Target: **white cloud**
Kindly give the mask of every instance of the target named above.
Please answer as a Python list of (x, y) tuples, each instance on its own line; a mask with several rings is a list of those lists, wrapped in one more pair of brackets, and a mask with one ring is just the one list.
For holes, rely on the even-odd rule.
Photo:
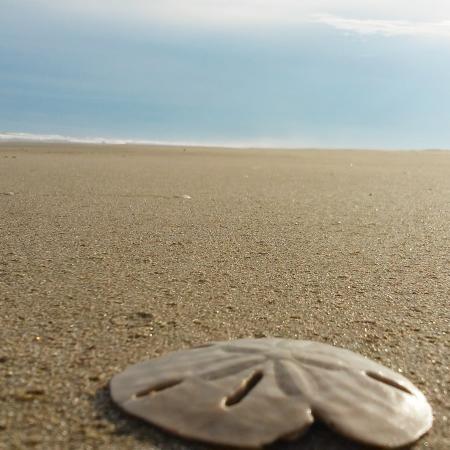
[(14, 0), (14, 6), (23, 5), (23, 10), (27, 11), (27, 5), (37, 7), (57, 17), (67, 17), (71, 20), (86, 19), (94, 20), (99, 24), (112, 21), (120, 26), (132, 26), (136, 24), (163, 26), (213, 27), (296, 26), (312, 22), (330, 26), (337, 29), (363, 34), (404, 35), (423, 35), (450, 36), (450, 0), (273, 0), (90, 0)]
[(432, 21), (450, 19), (450, 2), (446, 0), (293, 0), (126, 0), (14, 0), (15, 4), (44, 6), (60, 13), (86, 15), (100, 19), (113, 18), (124, 21), (131, 18), (146, 21), (164, 23), (222, 24), (257, 23), (302, 23), (308, 16), (329, 14), (333, 16), (383, 20)]
[(312, 19), (313, 22), (330, 26), (337, 29), (355, 33), (368, 35), (375, 34), (380, 34), (386, 36), (413, 35), (424, 36), (437, 36), (450, 37), (450, 20), (446, 20), (437, 22), (420, 22), (393, 20), (352, 19), (328, 15), (322, 15)]

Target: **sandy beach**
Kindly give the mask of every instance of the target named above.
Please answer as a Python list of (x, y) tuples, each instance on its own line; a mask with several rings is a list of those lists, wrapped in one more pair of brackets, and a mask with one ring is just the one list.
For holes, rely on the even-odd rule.
[[(130, 364), (175, 350), (215, 340), (268, 336), (314, 340), (350, 349), (402, 373), (424, 392), (434, 410), (435, 420), (432, 430), (411, 448), (450, 449), (450, 325), (450, 152), (429, 151), (417, 152), (208, 149), (204, 148), (28, 144), (0, 144), (0, 380), (0, 449), (146, 449), (179, 450), (209, 448), (175, 438), (119, 411), (109, 399), (108, 380)], [(275, 444), (273, 449), (340, 450), (363, 449), (318, 425), (298, 442)]]

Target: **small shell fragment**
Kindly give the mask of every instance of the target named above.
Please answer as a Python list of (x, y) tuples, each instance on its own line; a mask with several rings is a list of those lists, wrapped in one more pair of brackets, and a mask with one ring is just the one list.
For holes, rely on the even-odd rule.
[(131, 366), (111, 379), (110, 388), (113, 401), (125, 411), (180, 436), (209, 443), (237, 447), (259, 448), (280, 439), (303, 434), (315, 420), (321, 421), (344, 436), (362, 443), (388, 448), (400, 447), (413, 442), (429, 430), (432, 424), (432, 411), (423, 394), (403, 376), (353, 352), (316, 342), (269, 338), (218, 342), (191, 349), (174, 352), (158, 358)]

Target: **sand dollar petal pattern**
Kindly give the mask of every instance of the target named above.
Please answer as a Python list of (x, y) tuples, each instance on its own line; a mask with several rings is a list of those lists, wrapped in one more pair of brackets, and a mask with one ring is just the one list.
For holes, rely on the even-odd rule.
[(416, 440), (432, 426), (432, 411), (424, 396), (409, 380), (397, 373), (381, 365), (350, 351), (314, 342), (305, 342), (287, 341), (283, 343), (293, 348), (292, 353), (296, 363), (291, 365), (302, 374), (295, 379), (304, 381), (302, 391), (310, 403), (315, 418), (324, 422), (340, 433), (360, 442), (386, 447), (397, 447), (405, 445)]
[(431, 409), (421, 392), (404, 377), (366, 358), (346, 350), (315, 342), (265, 338), (212, 343), (202, 347), (178, 351), (128, 368), (111, 379), (111, 394), (114, 402), (126, 411), (162, 428), (184, 437), (211, 443), (241, 447), (257, 448), (280, 439), (299, 435), (305, 432), (316, 418), (324, 422), (342, 434), (361, 442), (392, 448), (405, 445), (417, 439), (431, 427), (432, 419)]

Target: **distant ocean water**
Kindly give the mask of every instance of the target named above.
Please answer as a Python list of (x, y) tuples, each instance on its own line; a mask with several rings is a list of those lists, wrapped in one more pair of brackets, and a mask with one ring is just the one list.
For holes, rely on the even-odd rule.
[(237, 148), (286, 149), (308, 149), (347, 150), (351, 149), (362, 150), (413, 150), (417, 151), (424, 150), (449, 150), (442, 148), (418, 148), (378, 147), (380, 148), (368, 147), (346, 147), (338, 146), (334, 147), (299, 145), (267, 140), (260, 140), (240, 142), (187, 141), (173, 141), (155, 140), (135, 139), (123, 138), (125, 139), (98, 137), (81, 137), (67, 136), (56, 134), (41, 134), (21, 132), (8, 132), (4, 131), (0, 133), (0, 142), (47, 143), (64, 143), (110, 145), (147, 145), (199, 147)]
[(31, 142), (54, 143), (71, 143), (94, 144), (125, 145), (125, 144), (170, 145), (197, 145), (194, 143), (169, 142), (146, 140), (118, 139), (99, 137), (80, 137), (66, 136), (55, 134), (38, 134), (19, 132), (0, 132), (0, 142)]
[(125, 139), (98, 137), (81, 137), (67, 136), (56, 134), (40, 134), (21, 132), (0, 132), (0, 142), (21, 142), (62, 143), (96, 144), (119, 145), (156, 145), (179, 146), (193, 146), (216, 147), (246, 148), (250, 147), (265, 148), (299, 148), (299, 146), (288, 146), (275, 142), (263, 142), (259, 141), (251, 142), (211, 142), (205, 141), (201, 142), (189, 141), (170, 141), (156, 140), (134, 139)]
[(114, 145), (154, 145), (177, 146), (217, 147), (238, 148), (301, 148), (297, 145), (286, 145), (279, 142), (264, 142), (260, 141), (244, 142), (220, 142), (204, 141), (200, 142), (192, 141), (172, 141), (156, 140), (134, 139), (125, 139), (98, 137), (81, 137), (67, 136), (56, 134), (40, 134), (21, 132), (0, 132), (0, 142), (59, 143), (97, 144)]

